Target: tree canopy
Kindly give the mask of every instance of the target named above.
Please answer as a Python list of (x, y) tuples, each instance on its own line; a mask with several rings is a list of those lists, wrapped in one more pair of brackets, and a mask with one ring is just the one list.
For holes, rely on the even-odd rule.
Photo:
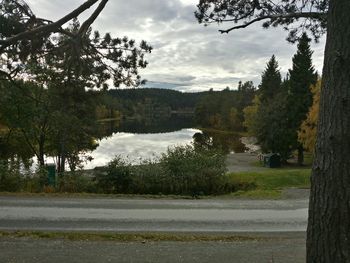
[[(96, 135), (94, 130), (95, 112), (95, 97), (88, 89), (107, 89), (111, 79), (115, 87), (123, 86), (138, 86), (144, 82), (138, 72), (138, 68), (144, 68), (148, 65), (143, 55), (151, 52), (152, 48), (144, 40), (138, 44), (133, 40), (126, 37), (114, 37), (109, 33), (101, 33), (93, 30), (91, 26), (105, 7), (109, 0), (85, 0), (83, 4), (55, 22), (37, 17), (32, 11), (25, 1), (9, 0), (0, 0), (0, 20), (1, 24), (0, 37), (0, 89), (7, 99), (3, 98), (2, 120), (11, 132), (11, 137), (16, 134), (23, 138), (33, 155), (36, 155), (40, 164), (45, 165), (44, 156), (56, 156), (58, 160), (58, 171), (63, 172), (67, 161), (73, 171), (78, 164), (81, 151), (91, 149), (95, 146), (92, 137)], [(80, 14), (90, 8), (94, 8), (90, 16), (81, 23), (75, 18)], [(21, 114), (11, 114), (13, 110)], [(24, 110), (16, 111), (16, 107)]]
[[(148, 66), (143, 54), (151, 52), (152, 48), (143, 40), (137, 47), (136, 42), (126, 37), (114, 37), (107, 33), (102, 35), (97, 31), (92, 31), (91, 26), (109, 0), (88, 0), (70, 13), (55, 22), (36, 17), (24, 1), (8, 0), (0, 0), (0, 15), (2, 22), (0, 37), (1, 64), (6, 65), (0, 71), (0, 75), (8, 79), (13, 79), (23, 72), (28, 73), (31, 65), (39, 65), (52, 60), (54, 55), (57, 63), (66, 64), (66, 72), (74, 70), (80, 75), (84, 73), (82, 77), (88, 79), (90, 86), (99, 87), (106, 87), (107, 80), (112, 79), (116, 88), (123, 84), (127, 86), (137, 86), (143, 83), (137, 69)], [(83, 23), (79, 23), (75, 17), (97, 3), (99, 3), (91, 15)]]

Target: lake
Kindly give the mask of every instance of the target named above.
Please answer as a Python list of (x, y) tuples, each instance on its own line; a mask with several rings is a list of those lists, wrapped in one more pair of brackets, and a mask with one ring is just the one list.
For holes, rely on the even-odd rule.
[(99, 145), (91, 154), (93, 160), (86, 164), (85, 168), (90, 169), (99, 166), (106, 165), (115, 155), (120, 155), (126, 158), (130, 161), (135, 164), (147, 159), (153, 159), (167, 151), (168, 147), (179, 145), (185, 145), (191, 143), (193, 140), (193, 135), (196, 133), (201, 132), (200, 130), (188, 128), (189, 129), (182, 129), (178, 131), (163, 133), (137, 133), (117, 132), (112, 134), (111, 136), (98, 141)]
[(116, 156), (120, 155), (134, 164), (140, 163), (142, 160), (155, 159), (163, 153), (167, 151), (168, 147), (173, 147), (177, 145), (184, 145), (192, 143), (194, 139), (198, 139), (198, 134), (201, 140), (206, 140), (216, 147), (222, 149), (226, 152), (242, 152), (245, 150), (244, 146), (240, 141), (240, 137), (238, 134), (229, 132), (207, 131), (193, 128), (193, 123), (191, 118), (174, 116), (171, 118), (163, 120), (138, 122), (134, 121), (124, 122), (112, 121), (100, 123), (103, 136), (98, 141), (99, 146), (93, 151), (90, 154), (93, 160), (85, 165), (84, 169), (91, 169), (98, 166), (104, 166)]

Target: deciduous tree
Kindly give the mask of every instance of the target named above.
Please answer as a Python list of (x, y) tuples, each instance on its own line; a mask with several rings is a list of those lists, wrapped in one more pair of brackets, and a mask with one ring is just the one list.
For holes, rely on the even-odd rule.
[(313, 95), (313, 103), (309, 110), (306, 120), (303, 121), (299, 130), (298, 134), (298, 138), (299, 142), (303, 144), (303, 146), (306, 150), (310, 152), (314, 152), (315, 145), (316, 141), (317, 128), (319, 116), (320, 93), (321, 91), (321, 80), (318, 80), (316, 84), (311, 86), (310, 88)]
[[(114, 87), (125, 86), (137, 86), (143, 83), (137, 69), (146, 67), (147, 63), (144, 58), (145, 53), (150, 53), (152, 48), (143, 40), (138, 46), (135, 41), (126, 37), (120, 38), (111, 36), (108, 32), (101, 36), (100, 32), (91, 30), (91, 26), (109, 0), (87, 0), (80, 6), (56, 22), (52, 22), (45, 19), (37, 18), (24, 1), (2, 0), (0, 4), (0, 15), (3, 27), (0, 33), (0, 49), (1, 59), (0, 76), (2, 80), (8, 81), (19, 90), (16, 80), (24, 77), (33, 81), (48, 90), (48, 94), (55, 96), (53, 111), (56, 119), (55, 124), (60, 123), (56, 128), (57, 134), (55, 148), (50, 150), (59, 156), (59, 170), (63, 172), (67, 158), (73, 160), (70, 163), (72, 168), (79, 150), (91, 144), (89, 139), (90, 133), (86, 136), (86, 120), (83, 116), (94, 115), (95, 110), (89, 106), (94, 105), (83, 99), (89, 97), (86, 89), (97, 88), (108, 89), (108, 81), (113, 80)], [(98, 2), (93, 12), (81, 25), (75, 17)], [(37, 155), (40, 163), (44, 162), (42, 151)], [(77, 129), (77, 124), (82, 127)], [(67, 27), (66, 22), (70, 22)]]

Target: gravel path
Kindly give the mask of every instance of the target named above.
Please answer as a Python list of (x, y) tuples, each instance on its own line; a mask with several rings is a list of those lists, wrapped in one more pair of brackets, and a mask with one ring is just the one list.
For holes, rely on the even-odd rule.
[(228, 172), (235, 172), (256, 171), (264, 171), (269, 169), (261, 166), (256, 166), (255, 163), (259, 162), (258, 155), (255, 153), (251, 153), (245, 152), (247, 153), (232, 153), (228, 155), (226, 160)]

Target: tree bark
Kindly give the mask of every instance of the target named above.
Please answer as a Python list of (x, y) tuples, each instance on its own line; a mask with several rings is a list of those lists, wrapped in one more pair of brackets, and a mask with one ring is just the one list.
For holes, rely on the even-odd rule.
[(297, 156), (298, 160), (297, 161), (299, 166), (302, 166), (304, 162), (304, 150), (303, 145), (299, 144), (298, 147), (298, 158)]
[(327, 30), (327, 38), (323, 73), (319, 123), (316, 147), (316, 153), (312, 171), (308, 229), (307, 234), (307, 263), (343, 263), (350, 262), (350, 14), (350, 0), (330, 0)]

